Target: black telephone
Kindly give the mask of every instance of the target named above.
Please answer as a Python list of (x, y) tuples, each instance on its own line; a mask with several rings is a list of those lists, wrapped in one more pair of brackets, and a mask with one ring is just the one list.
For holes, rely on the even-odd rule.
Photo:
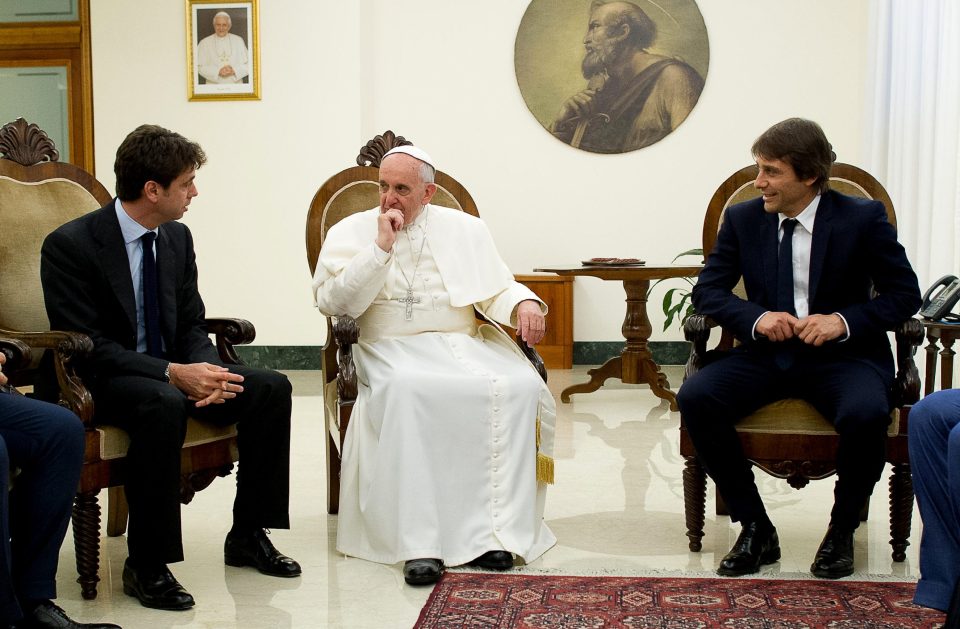
[(954, 319), (955, 315), (951, 317), (949, 313), (960, 299), (960, 279), (952, 275), (945, 275), (938, 280), (925, 292), (920, 312), (921, 316), (930, 320)]

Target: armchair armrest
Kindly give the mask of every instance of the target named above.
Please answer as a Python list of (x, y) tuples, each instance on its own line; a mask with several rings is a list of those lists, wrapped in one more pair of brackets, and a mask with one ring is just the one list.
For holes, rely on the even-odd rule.
[(916, 319), (912, 318), (900, 323), (894, 331), (896, 343), (897, 374), (893, 386), (892, 396), (895, 407), (900, 407), (917, 402), (920, 397), (920, 384), (919, 373), (915, 361), (915, 354), (924, 339), (924, 329), (922, 323)]
[(717, 323), (709, 317), (699, 314), (692, 314), (685, 322), (683, 328), (685, 339), (691, 343), (690, 354), (685, 366), (684, 380), (697, 372), (703, 367), (711, 328), (716, 327)]
[(337, 384), (338, 396), (341, 403), (354, 402), (357, 396), (357, 381), (356, 370), (352, 354), (352, 345), (359, 340), (359, 326), (353, 317), (344, 315), (336, 317), (333, 321), (333, 337), (337, 344), (337, 357), (339, 366), (337, 377)]
[(518, 331), (516, 338), (516, 342), (522, 352), (533, 365), (545, 383), (547, 381), (547, 371), (541, 356), (538, 353), (534, 347), (530, 347), (522, 339)]
[(93, 342), (89, 337), (81, 333), (61, 331), (33, 332), (17, 332), (6, 330), (0, 330), (0, 336), (19, 341), (32, 349), (40, 349), (51, 350), (60, 393), (59, 404), (75, 413), (87, 427), (92, 426), (93, 412), (93, 400), (91, 394), (76, 373), (76, 363), (90, 354), (93, 350)]
[[(357, 390), (356, 369), (352, 354), (352, 345), (359, 340), (359, 327), (355, 319), (349, 316), (344, 315), (333, 318), (332, 325), (332, 335), (337, 345), (337, 360), (338, 364), (337, 381), (338, 396), (341, 403), (349, 403), (356, 400)], [(534, 366), (545, 383), (547, 379), (547, 372), (542, 359), (534, 348), (528, 346), (517, 335), (517, 343), (521, 350)]]
[(4, 390), (8, 391), (12, 390), (12, 383), (17, 370), (25, 367), (29, 365), (31, 358), (30, 348), (24, 342), (17, 340), (4, 338), (0, 338), (0, 351), (4, 354), (6, 359), (2, 367), (5, 376), (7, 376), (9, 382), (5, 385), (0, 385), (0, 391)]
[(244, 364), (234, 349), (234, 345), (245, 345), (251, 343), (255, 338), (255, 329), (252, 323), (244, 319), (232, 318), (206, 318), (205, 322), (209, 332), (215, 335), (215, 344), (221, 360), (229, 364)]

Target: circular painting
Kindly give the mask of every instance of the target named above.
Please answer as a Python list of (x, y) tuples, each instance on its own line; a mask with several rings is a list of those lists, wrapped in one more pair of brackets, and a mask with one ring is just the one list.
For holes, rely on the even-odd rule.
[(704, 21), (695, 0), (642, 0), (630, 1), (574, 0), (532, 0), (521, 21), (515, 44), (515, 70), (520, 91), (531, 113), (552, 136), (578, 149), (598, 153), (623, 153), (647, 147), (667, 136), (685, 120), (699, 100), (709, 67), (709, 43)]

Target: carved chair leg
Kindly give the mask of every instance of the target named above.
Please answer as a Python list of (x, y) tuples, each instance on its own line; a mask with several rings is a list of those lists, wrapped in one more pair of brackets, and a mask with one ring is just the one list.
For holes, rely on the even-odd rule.
[(332, 515), (337, 514), (339, 510), (340, 478), (341, 464), (340, 453), (333, 438), (327, 430), (327, 435), (326, 454), (328, 466), (327, 475), (327, 512)]
[(123, 535), (126, 530), (128, 518), (128, 505), (125, 496), (125, 489), (121, 486), (117, 486), (108, 488), (107, 525), (107, 535), (111, 537), (115, 537)]
[(905, 560), (911, 530), (914, 496), (909, 463), (893, 464), (893, 470), (890, 480), (890, 523), (891, 539), (890, 543), (893, 549), (892, 557), (895, 562), (901, 562)]
[(683, 473), (684, 505), (689, 551), (694, 552), (700, 552), (702, 545), (701, 541), (704, 534), (706, 487), (706, 473), (696, 456), (688, 456), (686, 460)]
[(88, 601), (96, 598), (98, 581), (100, 534), (100, 507), (96, 492), (87, 492), (76, 495), (72, 517), (77, 569), (79, 576), (77, 580), (80, 584), (82, 597)]

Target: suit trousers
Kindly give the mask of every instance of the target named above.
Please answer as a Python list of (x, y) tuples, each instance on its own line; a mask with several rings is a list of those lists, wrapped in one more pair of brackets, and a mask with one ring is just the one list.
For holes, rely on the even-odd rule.
[(923, 524), (923, 530), (920, 545), (920, 576), (914, 599), (916, 604), (946, 611), (960, 576), (960, 389), (938, 391), (924, 398), (911, 408), (909, 419), (909, 450), (914, 488)]
[[(84, 428), (78, 417), (63, 407), (0, 391), (0, 625), (5, 626), (21, 618), (20, 602), (56, 598), (55, 581), (59, 552), (64, 539), (78, 485), (84, 450)], [(10, 471), (12, 466), (21, 469), (10, 491)]]
[(859, 524), (859, 513), (881, 475), (885, 461), (886, 433), (891, 411), (890, 391), (894, 374), (885, 375), (869, 363), (833, 352), (801, 347), (785, 362), (782, 352), (753, 351), (740, 348), (714, 356), (705, 367), (685, 381), (677, 395), (680, 413), (701, 461), (727, 505), (733, 521), (750, 522), (767, 516), (753, 476), (752, 465), (745, 457), (735, 427), (737, 422), (766, 404), (785, 398), (802, 398), (812, 404), (824, 417), (831, 419), (839, 437), (834, 507), (831, 513), (831, 523), (852, 530)]
[(291, 386), (285, 375), (273, 371), (243, 366), (229, 365), (230, 371), (244, 376), (243, 392), (222, 404), (214, 404), (198, 409), (184, 393), (168, 383), (140, 376), (120, 376), (111, 378), (94, 393), (96, 421), (119, 426), (130, 435), (125, 490), (129, 508), (128, 553), (132, 562), (142, 565), (183, 561), (180, 513), (181, 449), (184, 441), (188, 416), (220, 425), (237, 423), (239, 459), (236, 496), (233, 509), (233, 523), (236, 527), (288, 528), (290, 420), (291, 410)]

